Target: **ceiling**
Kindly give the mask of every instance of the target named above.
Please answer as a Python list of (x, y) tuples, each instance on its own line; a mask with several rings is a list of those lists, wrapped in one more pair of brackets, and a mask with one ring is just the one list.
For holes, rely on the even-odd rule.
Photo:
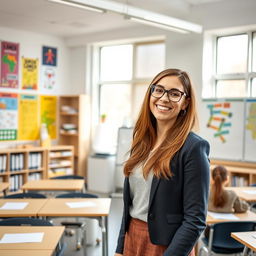
[[(107, 12), (103, 14), (49, 2), (46, 0), (0, 0), (0, 27), (5, 27), (36, 32), (41, 33), (45, 33), (66, 38), (79, 35), (109, 30), (113, 29), (131, 27), (137, 24), (126, 19), (121, 15), (115, 13)], [(225, 0), (111, 0), (121, 3), (144, 9), (179, 18), (185, 17), (195, 5), (207, 4), (211, 2), (219, 2)]]

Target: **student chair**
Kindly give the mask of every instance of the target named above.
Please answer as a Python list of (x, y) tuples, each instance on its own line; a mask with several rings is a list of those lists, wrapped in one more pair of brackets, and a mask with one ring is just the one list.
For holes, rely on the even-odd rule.
[[(85, 227), (85, 222), (79, 222), (77, 217), (75, 222), (65, 221), (61, 222), (61, 224), (65, 226), (67, 228), (74, 228), (77, 230), (76, 235), (76, 249), (79, 250), (80, 250), (83, 243), (84, 247), (84, 251), (86, 251), (85, 245), (86, 246)], [(98, 196), (94, 194), (86, 193), (63, 193), (65, 194), (60, 194), (55, 197), (57, 198), (98, 198)], [(66, 232), (66, 234), (73, 235), (73, 233), (71, 232)]]
[[(33, 218), (10, 218), (0, 221), (0, 226), (52, 226), (54, 225), (50, 222), (46, 220)], [(62, 256), (64, 253), (66, 245), (60, 242), (59, 241), (56, 251), (56, 256)]]
[[(237, 254), (243, 252), (244, 246), (231, 237), (231, 232), (254, 231), (256, 226), (256, 222), (250, 221), (231, 221), (227, 222), (217, 223), (210, 226), (209, 234), (209, 238), (204, 236), (202, 239), (203, 245), (199, 251), (199, 256), (203, 256), (205, 255), (209, 256), (214, 254)], [(203, 250), (205, 253), (207, 254), (203, 254)]]
[(14, 198), (12, 199), (18, 198), (22, 199), (23, 198), (36, 198), (34, 199), (46, 198), (46, 196), (42, 194), (38, 193), (33, 193), (29, 192), (27, 193), (22, 193), (12, 194), (4, 196), (4, 198), (11, 198), (9, 199)]

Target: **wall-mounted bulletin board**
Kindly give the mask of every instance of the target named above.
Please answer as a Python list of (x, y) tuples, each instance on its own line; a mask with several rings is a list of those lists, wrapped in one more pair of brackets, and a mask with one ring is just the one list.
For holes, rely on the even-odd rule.
[(223, 99), (214, 100), (204, 100), (200, 120), (201, 127), (200, 132), (203, 137), (208, 140), (211, 146), (210, 157), (220, 159), (250, 161), (256, 161), (256, 115), (255, 117), (256, 109), (256, 100), (252, 99), (248, 100), (240, 99), (227, 100)]

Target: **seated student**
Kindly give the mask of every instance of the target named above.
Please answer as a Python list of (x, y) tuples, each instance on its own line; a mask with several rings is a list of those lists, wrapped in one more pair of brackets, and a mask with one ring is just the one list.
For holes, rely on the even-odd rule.
[[(234, 191), (230, 190), (226, 190), (225, 187), (228, 183), (229, 182), (229, 178), (227, 169), (223, 166), (219, 165), (221, 166), (216, 166), (212, 171), (211, 177), (212, 176), (209, 198), (208, 205), (208, 210), (213, 212), (226, 213), (242, 213), (247, 211), (249, 207), (249, 206), (246, 202), (246, 201), (240, 199)], [(205, 237), (208, 238), (209, 236), (209, 231), (210, 227), (208, 226), (207, 226), (204, 233)]]
[(225, 187), (228, 183), (229, 182), (229, 178), (227, 170), (224, 166), (216, 166), (212, 171), (212, 178), (210, 192), (208, 205), (208, 209), (209, 211), (225, 213), (242, 213), (247, 211), (249, 207), (249, 205), (243, 200), (239, 199), (239, 198), (235, 192), (231, 190), (226, 190)]

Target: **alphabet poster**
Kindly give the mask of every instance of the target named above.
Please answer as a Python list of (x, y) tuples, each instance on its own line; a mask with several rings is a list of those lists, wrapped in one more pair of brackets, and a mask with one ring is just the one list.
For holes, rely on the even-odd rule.
[(15, 140), (17, 139), (17, 135), (18, 123), (17, 118), (18, 120), (18, 105), (17, 94), (11, 93), (0, 93), (0, 141)]
[(0, 87), (7, 88), (18, 88), (18, 79), (19, 59), (19, 44), (10, 42), (2, 41), (1, 44), (1, 80)]
[(35, 140), (39, 139), (39, 107), (38, 96), (36, 95), (27, 95), (21, 94), (19, 100), (19, 126), (18, 139), (21, 140)]
[(244, 119), (245, 105), (243, 100), (227, 100), (229, 101), (221, 100), (212, 100), (206, 101), (206, 99), (203, 103), (203, 107), (200, 120), (201, 129), (200, 130), (201, 134), (210, 144), (210, 157), (213, 158), (224, 159), (241, 160), (245, 157), (243, 156), (244, 140)]

